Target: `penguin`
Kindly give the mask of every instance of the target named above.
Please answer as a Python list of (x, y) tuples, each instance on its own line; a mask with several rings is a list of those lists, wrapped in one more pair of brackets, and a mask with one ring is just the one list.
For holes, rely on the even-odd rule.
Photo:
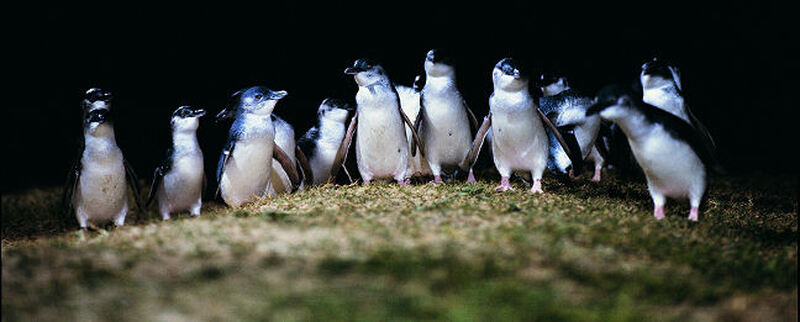
[(495, 166), (501, 177), (501, 184), (495, 187), (495, 191), (514, 190), (510, 184), (510, 175), (516, 171), (525, 171), (530, 172), (533, 182), (530, 193), (534, 194), (543, 192), (541, 182), (542, 175), (547, 164), (548, 152), (548, 137), (543, 126), (547, 126), (556, 136), (558, 140), (564, 144), (562, 138), (555, 127), (538, 107), (536, 102), (529, 90), (529, 81), (525, 70), (520, 68), (517, 62), (511, 58), (504, 58), (495, 65), (492, 74), (494, 90), (489, 99), (490, 112), (485, 118), (473, 142), (470, 152), (464, 162), (474, 163), (480, 151), (488, 132), (492, 133), (491, 147)]
[(337, 161), (331, 174), (335, 175), (348, 148), (353, 135), (357, 133), (356, 142), (356, 158), (359, 172), (365, 184), (369, 184), (373, 179), (394, 179), (399, 185), (406, 185), (405, 179), (408, 169), (409, 153), (412, 157), (417, 154), (413, 149), (410, 153), (403, 122), (410, 128), (413, 138), (420, 147), (420, 151), (424, 151), (424, 145), (422, 145), (412, 123), (401, 109), (398, 93), (382, 66), (366, 59), (357, 59), (352, 66), (345, 69), (344, 73), (353, 76), (358, 88), (356, 96), (356, 112), (352, 118), (343, 142), (337, 154)]
[(664, 110), (678, 117), (691, 124), (694, 128), (698, 130), (704, 143), (715, 149), (716, 147), (713, 138), (707, 129), (691, 111), (684, 97), (684, 90), (682, 86), (679, 69), (675, 66), (668, 63), (661, 59), (655, 57), (641, 65), (640, 79), (640, 83), (642, 87), (642, 100), (646, 103)]
[[(423, 76), (419, 75), (415, 77), (412, 87), (398, 85), (395, 87), (399, 95), (401, 110), (408, 116), (410, 120), (415, 120), (420, 110), (420, 93), (424, 85), (422, 77)], [(413, 144), (413, 137), (411, 133), (411, 129), (406, 128), (406, 136), (410, 150), (417, 148), (416, 155), (409, 157), (408, 171), (406, 177), (406, 182), (410, 183), (411, 178), (416, 177), (431, 176), (432, 174), (427, 160), (421, 154), (415, 144)]]
[(308, 162), (304, 156), (301, 156), (302, 152), (298, 150), (295, 141), (295, 132), (293, 127), (283, 119), (272, 113), (272, 122), (275, 129), (275, 134), (274, 141), (276, 146), (284, 151), (294, 167), (294, 169), (284, 169), (280, 162), (275, 158), (272, 159), (272, 173), (270, 177), (270, 183), (267, 188), (266, 195), (272, 197), (276, 196), (279, 194), (291, 192), (295, 186), (289, 175), (290, 172), (300, 170), (298, 174), (303, 177), (308, 173), (309, 178), (302, 178), (310, 180), (314, 176), (310, 173), (308, 164), (302, 164)]
[(353, 107), (342, 100), (331, 98), (325, 98), (318, 108), (317, 113), (316, 124), (311, 128), (297, 141), (297, 145), (307, 158), (312, 174), (312, 180), (309, 185), (321, 185), (332, 181), (331, 170), (338, 151), (344, 139), (349, 114), (353, 111)]
[(649, 104), (623, 88), (613, 86), (604, 88), (598, 93), (595, 104), (586, 111), (588, 115), (598, 114), (601, 118), (614, 122), (626, 136), (636, 161), (643, 170), (654, 205), (654, 215), (657, 220), (663, 219), (665, 215), (664, 207), (667, 198), (688, 198), (691, 208), (688, 219), (692, 221), (698, 221), (700, 203), (705, 191), (707, 170), (719, 171), (720, 167), (713, 152), (703, 142), (702, 134), (683, 119), (662, 109)]
[[(416, 116), (415, 127), (425, 147), (424, 153), (431, 171), (434, 177), (433, 183), (442, 183), (441, 175), (443, 167), (459, 167), (464, 165), (463, 161), (469, 153), (472, 141), (471, 129), (477, 129), (477, 121), (457, 88), (455, 67), (450, 57), (441, 50), (433, 49), (427, 53), (424, 63), (425, 76), (425, 83), (420, 93), (420, 109)], [(468, 172), (468, 182), (476, 182), (472, 169), (462, 168), (463, 172)], [(412, 141), (412, 149), (415, 147)]]
[(123, 227), (129, 209), (128, 191), (132, 192), (138, 208), (143, 209), (140, 204), (138, 184), (135, 174), (117, 144), (110, 110), (111, 94), (101, 89), (89, 89), (83, 101), (83, 137), (75, 163), (70, 171), (64, 191), (64, 203), (67, 210), (73, 209), (80, 228), (86, 233), (89, 224), (104, 224), (112, 221), (116, 227)]
[(83, 111), (84, 113), (88, 113), (95, 110), (104, 109), (110, 111), (111, 107), (110, 102), (113, 98), (110, 92), (99, 88), (90, 88), (85, 92), (84, 96), (84, 100), (82, 101)]
[(205, 110), (193, 108), (189, 106), (181, 106), (174, 111), (171, 118), (172, 142), (167, 152), (167, 157), (160, 166), (155, 169), (147, 205), (157, 199), (159, 212), (164, 221), (169, 220), (171, 213), (188, 210), (191, 216), (199, 216), (202, 205), (202, 196), (206, 182), (203, 155), (199, 145), (196, 132), (199, 126), (199, 118), (205, 115)]
[(275, 131), (271, 115), (278, 101), (287, 95), (287, 91), (274, 91), (262, 86), (254, 86), (236, 92), (232, 95), (229, 106), (224, 109), (217, 116), (218, 120), (229, 118), (235, 118), (230, 129), (227, 142), (224, 147), (217, 166), (216, 177), (218, 185), (217, 192), (226, 204), (232, 207), (237, 207), (258, 197), (264, 196), (271, 178), (272, 166), (271, 160), (274, 156), (288, 173), (293, 182), (299, 182), (296, 172), (292, 172), (294, 165), (291, 160), (281, 148), (274, 143)]
[(600, 181), (602, 168), (605, 160), (600, 151), (604, 151), (595, 145), (601, 125), (599, 116), (586, 116), (585, 112), (594, 102), (594, 98), (583, 94), (569, 86), (567, 78), (559, 75), (541, 74), (537, 83), (543, 95), (539, 100), (539, 107), (558, 128), (568, 145), (567, 149), (561, 146), (553, 133), (549, 133), (549, 147), (548, 168), (562, 173), (579, 174), (582, 169), (583, 160), (594, 161), (594, 170), (592, 181)]

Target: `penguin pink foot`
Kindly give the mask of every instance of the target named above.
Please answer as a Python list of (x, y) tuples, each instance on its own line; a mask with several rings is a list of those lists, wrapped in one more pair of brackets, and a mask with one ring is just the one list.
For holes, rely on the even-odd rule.
[(467, 180), (468, 183), (475, 183), (477, 182), (474, 175), (473, 171), (470, 169)]
[(656, 206), (654, 210), (654, 215), (657, 220), (660, 220), (664, 218), (665, 217), (664, 210), (664, 206), (662, 205), (660, 206)]
[(535, 179), (533, 184), (532, 187), (529, 192), (530, 194), (534, 194), (543, 193), (543, 190), (541, 186), (541, 179)]
[(692, 207), (690, 210), (690, 215), (689, 213), (688, 219), (691, 221), (697, 222), (699, 219), (699, 209), (696, 207)]
[(501, 180), (501, 184), (495, 187), (494, 190), (500, 192), (508, 191), (510, 190), (514, 190), (512, 186), (510, 185), (509, 178), (507, 177), (502, 177)]
[(579, 177), (575, 175), (573, 169), (570, 169), (568, 172), (568, 174), (569, 178), (574, 180), (578, 178)]
[(591, 180), (594, 182), (599, 182), (601, 179), (601, 169), (598, 168), (594, 170), (594, 174)]
[(441, 176), (439, 175), (435, 175), (434, 178), (434, 180), (429, 183), (435, 185), (442, 183), (443, 182)]
[(366, 178), (363, 183), (363, 185), (369, 185), (371, 181), (370, 180), (366, 180)]
[(397, 184), (401, 186), (407, 186), (406, 181), (401, 179), (402, 180), (396, 180)]

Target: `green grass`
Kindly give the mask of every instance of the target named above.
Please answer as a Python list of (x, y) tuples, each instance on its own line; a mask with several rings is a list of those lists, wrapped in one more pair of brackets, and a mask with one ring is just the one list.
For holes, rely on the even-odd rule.
[(2, 320), (156, 320), (161, 319), (270, 320), (573, 320), (606, 321), (651, 320), (797, 320), (797, 178), (758, 177), (713, 179), (699, 224), (686, 221), (687, 203), (668, 201), (666, 221), (653, 220), (651, 203), (644, 184), (607, 178), (600, 185), (584, 181), (566, 182), (547, 177), (544, 183), (545, 195), (529, 196), (520, 183), (514, 192), (496, 193), (491, 190), (495, 183), (400, 186), (383, 184), (367, 186), (327, 186), (260, 201), (235, 211), (210, 202), (199, 219), (181, 215), (169, 222), (158, 222), (154, 213), (134, 214), (125, 228), (94, 231), (85, 237), (74, 230), (63, 234), (59, 229), (59, 188), (31, 191), (2, 197)]

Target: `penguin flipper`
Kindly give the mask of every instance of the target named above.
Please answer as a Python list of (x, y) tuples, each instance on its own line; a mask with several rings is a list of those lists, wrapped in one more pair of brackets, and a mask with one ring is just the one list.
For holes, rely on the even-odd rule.
[(273, 147), (273, 158), (278, 161), (288, 176), (291, 182), (293, 188), (299, 187), (300, 180), (294, 161), (290, 158), (286, 152), (282, 149), (276, 143)]
[[(413, 130), (415, 130), (419, 134), (424, 119), (423, 117), (424, 109), (423, 98), (421, 94), (420, 96), (420, 108), (418, 112), (417, 113), (414, 123)], [(416, 155), (417, 145), (417, 141), (413, 140), (412, 139), (410, 149), (411, 155), (412, 157)]]
[(221, 178), (223, 173), (224, 168), (228, 160), (232, 154), (235, 147), (235, 140), (230, 140), (227, 145), (223, 150), (219, 160), (216, 173), (217, 187), (214, 195), (215, 197), (220, 195)]
[(491, 126), (491, 112), (485, 117), (481, 126), (477, 132), (471, 148), (466, 158), (461, 162), (463, 163), (459, 166), (463, 169), (467, 169), (473, 167), (477, 159), (486, 136)]
[[(406, 125), (411, 129), (411, 133), (418, 146), (420, 151), (420, 155), (424, 157), (424, 146), (422, 143), (414, 126), (408, 117), (402, 110), (398, 103), (398, 111)], [(412, 149), (414, 150), (410, 151), (412, 157), (416, 155), (416, 149)], [(422, 114), (422, 105), (420, 111), (417, 115)]]
[(149, 191), (149, 195), (145, 204), (145, 207), (149, 207), (152, 202), (155, 198), (158, 187), (161, 182), (166, 171), (163, 166), (159, 166), (154, 170), (153, 181)]
[(296, 150), (295, 152), (296, 156), (296, 160), (299, 165), (303, 175), (305, 184), (309, 185), (313, 184), (313, 171), (307, 158), (302, 150), (299, 146), (296, 146)]
[(331, 169), (330, 175), (328, 180), (328, 184), (334, 181), (339, 170), (344, 164), (346, 157), (348, 151), (353, 137), (356, 131), (356, 127), (358, 120), (358, 112), (355, 112), (351, 120), (344, 138), (341, 143), (333, 162)]
[(573, 156), (580, 155), (580, 151), (575, 151), (578, 153), (573, 152), (570, 146), (564, 138), (561, 133), (558, 129), (550, 120), (540, 108), (537, 108), (537, 111), (544, 124), (547, 126), (554, 135), (564, 151), (569, 155), (571, 160), (575, 165), (575, 160), (573, 160)]
[(64, 220), (68, 217), (70, 212), (72, 209), (72, 202), (74, 195), (77, 190), (78, 183), (80, 179), (81, 171), (80, 163), (78, 162), (71, 168), (68, 174), (66, 184), (65, 182), (64, 189), (62, 199), (62, 207), (64, 214)]
[(142, 202), (138, 182), (138, 180), (132, 167), (126, 159), (124, 159), (123, 163), (126, 173), (126, 178), (134, 196), (134, 199), (138, 209), (143, 212), (145, 208), (142, 204)]
[(713, 138), (708, 130), (692, 112), (688, 105), (685, 108), (692, 125), (699, 131), (704, 142), (712, 151), (716, 149), (716, 144)]
[(581, 154), (580, 146), (575, 135), (574, 129), (575, 130), (574, 126), (560, 126), (558, 129), (564, 141), (569, 148), (569, 151), (573, 153), (568, 155), (572, 165), (573, 172), (577, 175), (582, 171), (583, 157), (582, 152)]
[(478, 128), (478, 124), (476, 116), (474, 114), (467, 104), (465, 100), (462, 99), (463, 104), (467, 112), (468, 116), (470, 120), (470, 124), (472, 125), (472, 130), (477, 132)]

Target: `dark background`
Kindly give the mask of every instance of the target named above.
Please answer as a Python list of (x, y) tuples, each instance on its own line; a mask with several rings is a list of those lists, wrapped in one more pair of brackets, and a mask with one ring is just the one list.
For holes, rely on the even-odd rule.
[[(38, 7), (10, 30), (13, 44), (4, 51), (20, 56), (6, 63), (21, 73), (7, 77), (23, 89), (9, 94), (21, 102), (3, 108), (4, 151), (3, 191), (62, 184), (81, 135), (80, 102), (85, 89), (98, 86), (113, 91), (117, 141), (141, 178), (149, 178), (164, 154), (168, 141), (170, 112), (186, 103), (207, 109), (212, 115), (221, 109), (231, 93), (243, 87), (259, 84), (290, 92), (275, 111), (294, 125), (299, 138), (311, 125), (318, 105), (326, 96), (353, 100), (356, 88), (352, 79), (341, 72), (357, 57), (371, 57), (381, 62), (396, 83), (408, 85), (421, 72), (423, 59), (429, 48), (444, 47), (456, 54), (459, 88), (479, 118), (486, 113), (491, 86), (490, 71), (498, 60), (509, 55), (528, 62), (536, 75), (542, 69), (561, 71), (569, 77), (573, 87), (590, 92), (607, 83), (636, 81), (640, 64), (656, 54), (679, 65), (690, 105), (716, 138), (723, 164), (732, 175), (760, 172), (797, 174), (794, 144), (787, 143), (797, 132), (792, 113), (798, 104), (789, 98), (797, 88), (798, 57), (788, 50), (797, 39), (779, 13), (785, 9), (764, 4), (684, 5), (667, 4), (607, 5), (511, 3), (487, 2), (479, 4), (435, 5), (428, 3), (353, 4), (349, 3), (303, 4), (290, 1), (255, 6), (219, 7)], [(198, 131), (210, 176), (225, 139), (228, 125), (215, 125), (207, 115)]]

